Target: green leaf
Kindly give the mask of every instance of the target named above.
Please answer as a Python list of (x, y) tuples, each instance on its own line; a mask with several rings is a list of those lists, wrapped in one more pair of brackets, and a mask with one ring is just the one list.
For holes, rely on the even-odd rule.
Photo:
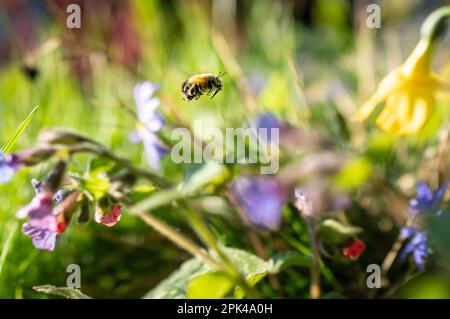
[(368, 158), (375, 162), (382, 162), (380, 163), (386, 162), (389, 158), (395, 143), (394, 138), (390, 135), (386, 133), (379, 133), (369, 137), (368, 145), (367, 149), (365, 153)]
[(294, 266), (299, 266), (310, 267), (313, 261), (312, 256), (305, 256), (293, 251), (289, 251), (287, 252), (283, 252), (276, 254), (267, 262), (268, 268), (268, 272), (274, 274), (278, 273), (287, 268)]
[(89, 174), (92, 176), (97, 176), (102, 173), (108, 173), (114, 166), (114, 161), (113, 163), (110, 159), (104, 158), (96, 158), (89, 162)]
[(442, 254), (445, 257), (450, 258), (450, 231), (449, 233), (450, 225), (450, 216), (449, 211), (445, 211), (439, 216), (430, 216), (424, 220), (426, 221), (425, 225), (429, 233), (429, 236), (435, 244), (439, 249), (438, 252)]
[[(267, 275), (267, 272), (262, 272), (264, 273), (260, 273), (252, 275), (245, 279), (250, 286), (254, 286), (255, 285)], [(244, 290), (239, 287), (236, 287), (234, 294), (234, 297), (237, 299), (242, 299), (245, 297), (245, 293)]]
[(143, 296), (143, 298), (150, 299), (178, 299), (185, 298), (186, 288), (189, 282), (196, 277), (207, 272), (211, 270), (210, 266), (201, 260), (196, 258), (191, 259), (186, 261), (174, 272), (167, 278), (161, 282), (153, 289)]
[[(310, 257), (304, 256), (294, 252), (287, 252), (275, 255), (272, 259), (266, 261), (246, 251), (240, 249), (223, 247), (222, 249), (228, 257), (236, 266), (241, 273), (246, 279), (250, 285), (254, 285), (266, 276), (268, 273), (275, 274), (284, 269), (293, 265), (310, 266)], [(189, 283), (199, 276), (217, 271), (213, 267), (197, 258), (193, 258), (181, 264), (180, 268), (173, 273), (145, 295), (144, 298), (173, 298), (177, 299), (186, 298)], [(235, 291), (235, 297), (240, 298), (245, 297), (242, 289), (237, 288)], [(217, 286), (218, 291), (214, 295), (219, 295), (223, 290), (225, 285), (222, 283)], [(219, 260), (215, 253), (211, 253), (212, 258)]]
[(203, 196), (193, 201), (193, 206), (204, 212), (221, 216), (227, 218), (231, 219), (235, 217), (233, 210), (228, 201), (222, 197), (218, 196)]
[(450, 281), (447, 274), (443, 273), (442, 275), (429, 273), (421, 273), (421, 274), (414, 276), (409, 280), (404, 283), (399, 287), (395, 293), (394, 298), (417, 299), (450, 299)]
[(224, 165), (219, 164), (211, 162), (208, 162), (202, 166), (203, 167), (191, 175), (181, 184), (179, 186), (179, 191), (183, 194), (188, 195), (196, 192), (214, 180), (226, 173), (226, 169)]
[(37, 291), (42, 293), (60, 296), (70, 299), (92, 299), (90, 296), (83, 294), (80, 290), (72, 288), (64, 287), (58, 287), (51, 285), (43, 285), (41, 286), (34, 286), (33, 289)]
[(11, 148), (19, 136), (20, 136), (31, 120), (36, 111), (38, 110), (39, 106), (36, 106), (30, 113), (27, 117), (19, 126), (14, 133), (2, 148), (2, 153), (7, 153)]
[(186, 297), (192, 299), (215, 299), (222, 298), (233, 288), (234, 284), (230, 279), (225, 272), (219, 271), (211, 272), (198, 276), (191, 281), (190, 282), (187, 287)]
[(372, 165), (370, 161), (363, 157), (350, 159), (341, 170), (335, 176), (333, 181), (336, 187), (345, 190), (351, 190), (355, 189), (365, 182), (372, 174)]
[(177, 200), (191, 196), (206, 186), (219, 176), (221, 176), (226, 171), (225, 166), (215, 163), (209, 162), (202, 166), (202, 168), (197, 170), (184, 181), (180, 184), (173, 188), (155, 193), (154, 195), (142, 201), (131, 207), (129, 211), (132, 213), (140, 213), (144, 211), (148, 211), (159, 207), (167, 205)]
[(128, 195), (130, 198), (132, 202), (138, 202), (143, 200), (154, 194), (156, 192), (156, 188), (154, 186), (146, 185), (138, 185), (131, 190)]
[(340, 244), (354, 236), (358, 235), (362, 231), (360, 228), (349, 225), (345, 225), (335, 220), (331, 219), (326, 219), (319, 225), (318, 232), (320, 236), (321, 240), (327, 243), (335, 245)]
[(81, 178), (80, 181), (82, 189), (86, 190), (87, 191), (94, 196), (95, 199), (98, 200), (104, 197), (106, 194), (110, 186), (110, 182), (108, 178), (100, 175), (96, 175), (98, 176), (90, 176)]

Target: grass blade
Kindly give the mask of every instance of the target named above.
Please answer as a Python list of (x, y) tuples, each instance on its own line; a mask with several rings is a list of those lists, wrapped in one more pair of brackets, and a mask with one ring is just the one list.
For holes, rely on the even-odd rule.
[(12, 241), (18, 229), (18, 222), (14, 220), (13, 225), (8, 227), (6, 225), (4, 229), (8, 229), (9, 231), (6, 236), (6, 231), (5, 234), (5, 240), (1, 251), (0, 258), (0, 277), (3, 269), (3, 265), (10, 250)]
[(7, 153), (11, 148), (17, 139), (22, 133), (26, 127), (29, 123), (36, 111), (38, 110), (39, 106), (36, 106), (30, 113), (27, 117), (20, 125), (16, 130), (14, 134), (10, 138), (2, 148), (2, 153)]

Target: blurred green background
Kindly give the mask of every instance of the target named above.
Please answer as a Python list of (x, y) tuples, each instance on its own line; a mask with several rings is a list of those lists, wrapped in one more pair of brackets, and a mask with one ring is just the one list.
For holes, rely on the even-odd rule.
[[(436, 149), (438, 129), (449, 115), (449, 108), (441, 104), (427, 127), (419, 136), (401, 140), (383, 134), (371, 125), (366, 133), (360, 127), (348, 125), (348, 119), (360, 103), (372, 93), (378, 81), (394, 67), (401, 64), (418, 40), (420, 24), (428, 13), (448, 1), (365, 1), (325, 0), (243, 1), (229, 0), (147, 1), (3, 0), (0, 4), (0, 144), (4, 143), (33, 108), (39, 104), (39, 109), (11, 151), (34, 145), (40, 129), (48, 127), (72, 128), (94, 138), (139, 165), (146, 166), (141, 145), (129, 143), (128, 136), (135, 122), (119, 105), (121, 101), (134, 110), (133, 88), (137, 81), (148, 80), (162, 85), (158, 95), (162, 101), (160, 112), (170, 119), (183, 119), (188, 123), (197, 118), (204, 118), (220, 127), (239, 127), (248, 114), (246, 94), (254, 94), (259, 110), (271, 110), (301, 126), (312, 127), (343, 149), (365, 149), (373, 162), (373, 170), (410, 196), (415, 195), (410, 173), (426, 173), (426, 154)], [(66, 286), (66, 265), (74, 263), (81, 265), (82, 291), (96, 298), (139, 298), (190, 257), (137, 219), (126, 215), (115, 228), (106, 228), (99, 224), (73, 225), (61, 236), (54, 252), (37, 251), (21, 230), (14, 213), (33, 197), (30, 179), (42, 177), (47, 168), (40, 166), (20, 171), (11, 183), (0, 186), (0, 298), (49, 298), (32, 290), (35, 285), (50, 284)], [(358, 262), (330, 267), (336, 279), (325, 280), (325, 286), (347, 297), (372, 297), (374, 293), (365, 288), (365, 266), (371, 263), (380, 263), (397, 235), (395, 213), (391, 214), (381, 199), (373, 197), (380, 202), (366, 208), (352, 207), (351, 222), (364, 228), (367, 252)], [(212, 100), (204, 98), (192, 104), (181, 99), (181, 83), (193, 73), (229, 71), (224, 78), (225, 89)], [(307, 270), (290, 270), (280, 276), (284, 287), (283, 293), (276, 291), (265, 281), (260, 285), (265, 297), (308, 297)], [(422, 275), (398, 297), (450, 297), (448, 286), (440, 280), (441, 272)], [(307, 244), (304, 226), (297, 216), (289, 216), (286, 225), (272, 241), (282, 246), (301, 247)], [(211, 225), (224, 244), (245, 248), (249, 245), (234, 228), (229, 228), (219, 217), (211, 217)], [(70, 3), (80, 3), (82, 10), (82, 27), (78, 30), (65, 28), (66, 6)], [(450, 74), (448, 61), (450, 41), (443, 41), (435, 57), (435, 68), (442, 74)], [(366, 26), (368, 3), (378, 3), (381, 8), (381, 29), (371, 29)], [(194, 237), (180, 217), (170, 208), (154, 212), (179, 229)], [(166, 158), (166, 175), (177, 178), (177, 167)], [(296, 93), (295, 74), (300, 75), (306, 99)], [(78, 157), (72, 170), (82, 170), (90, 157)], [(229, 70), (235, 55), (239, 73)], [(306, 101), (312, 116), (305, 120)], [(403, 274), (406, 266), (400, 266), (393, 273)]]

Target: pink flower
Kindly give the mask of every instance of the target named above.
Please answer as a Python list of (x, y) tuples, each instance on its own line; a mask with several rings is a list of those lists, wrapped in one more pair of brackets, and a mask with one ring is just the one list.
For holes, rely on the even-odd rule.
[(22, 232), (32, 238), (33, 245), (38, 249), (43, 250), (53, 251), (56, 243), (56, 237), (58, 233), (58, 227), (57, 216), (53, 214), (52, 201), (52, 194), (49, 192), (41, 192), (34, 197), (30, 204), (26, 205), (17, 212), (16, 216), (20, 219), (29, 218), (28, 222), (24, 223), (22, 227)]
[(95, 213), (95, 221), (108, 227), (112, 227), (113, 226), (120, 220), (122, 213), (120, 204), (117, 203), (112, 206), (112, 208), (107, 214), (103, 215), (101, 210), (98, 206)]

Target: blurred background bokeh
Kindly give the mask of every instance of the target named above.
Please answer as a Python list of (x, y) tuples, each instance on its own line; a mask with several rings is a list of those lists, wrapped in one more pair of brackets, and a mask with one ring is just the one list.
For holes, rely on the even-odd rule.
[[(417, 136), (403, 140), (381, 133), (375, 126), (365, 129), (347, 124), (353, 112), (374, 90), (379, 80), (388, 72), (403, 62), (418, 41), (420, 25), (428, 12), (450, 1), (358, 0), (281, 0), (277, 1), (199, 0), (174, 1), (130, 0), (0, 0), (0, 144), (4, 143), (35, 106), (41, 106), (12, 150), (34, 145), (40, 129), (48, 127), (70, 128), (91, 136), (140, 165), (146, 165), (141, 147), (130, 143), (128, 137), (135, 123), (119, 104), (124, 103), (134, 109), (133, 88), (138, 81), (147, 80), (160, 84), (161, 112), (168, 118), (189, 122), (197, 118), (207, 119), (219, 127), (239, 127), (249, 112), (249, 104), (255, 103), (261, 110), (272, 111), (301, 126), (310, 127), (333, 140), (334, 144), (343, 149), (366, 147), (374, 178), (383, 182), (361, 185), (361, 201), (365, 206), (353, 205), (347, 213), (353, 224), (363, 228), (367, 251), (357, 262), (332, 263), (330, 276), (324, 280), (325, 291), (335, 291), (338, 296), (367, 298), (377, 296), (450, 298), (447, 263), (408, 282), (404, 276), (410, 266), (397, 264), (392, 269), (392, 278), (399, 278), (395, 285), (406, 285), (379, 295), (365, 287), (365, 266), (381, 262), (397, 236), (403, 213), (384, 191), (390, 189), (401, 192), (405, 203), (414, 194), (415, 178), (430, 178), (429, 164), (439, 144), (441, 128), (448, 122), (450, 108), (442, 104), (425, 129)], [(47, 298), (31, 289), (35, 285), (50, 284), (63, 287), (66, 282), (66, 265), (76, 263), (82, 267), (82, 291), (97, 298), (139, 298), (172, 272), (189, 256), (136, 218), (125, 216), (114, 229), (93, 223), (72, 227), (62, 236), (54, 253), (35, 250), (28, 239), (18, 231), (14, 213), (34, 195), (30, 180), (42, 176), (47, 167), (39, 167), (20, 171), (11, 183), (0, 187), (0, 298)], [(229, 72), (224, 78), (225, 89), (212, 100), (203, 98), (194, 104), (181, 100), (181, 85), (188, 76), (197, 72)], [(308, 270), (291, 269), (279, 276), (283, 287), (281, 292), (265, 281), (260, 284), (265, 297), (308, 297)], [(273, 250), (305, 246), (307, 241), (304, 226), (298, 216), (288, 216), (283, 228), (275, 235), (264, 239)], [(231, 227), (220, 217), (212, 216), (209, 223), (225, 245), (247, 248), (249, 244), (235, 225)], [(440, 46), (434, 59), (435, 69), (448, 77), (450, 73), (449, 54), (450, 42), (447, 37)], [(66, 7), (72, 3), (80, 4), (82, 14), (81, 29), (68, 29)], [(154, 213), (194, 237), (180, 216), (171, 207)], [(366, 26), (367, 6), (375, 2), (381, 7), (381, 29), (371, 29)], [(177, 166), (166, 159), (166, 174), (176, 176)], [(298, 94), (293, 75), (298, 75), (305, 92)], [(88, 158), (80, 157), (78, 165), (83, 168)]]

